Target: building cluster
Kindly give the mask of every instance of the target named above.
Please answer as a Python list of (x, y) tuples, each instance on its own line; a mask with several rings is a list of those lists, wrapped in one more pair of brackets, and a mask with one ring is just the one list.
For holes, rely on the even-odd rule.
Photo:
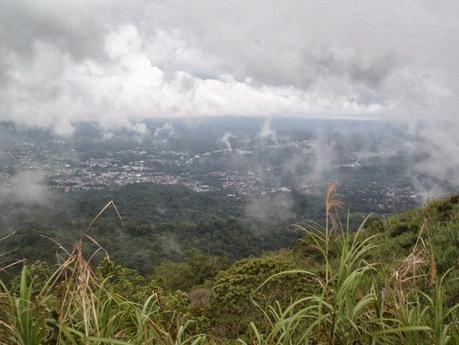
[[(44, 177), (50, 187), (67, 192), (75, 190), (86, 190), (120, 186), (137, 183), (153, 183), (167, 185), (184, 185), (196, 192), (221, 191), (229, 197), (234, 197), (277, 192), (288, 192), (294, 189), (306, 195), (316, 193), (318, 189), (316, 181), (312, 184), (306, 180), (303, 186), (292, 186), (287, 182), (280, 182), (276, 172), (268, 168), (250, 167), (253, 154), (257, 162), (262, 162), (265, 157), (263, 151), (245, 151), (243, 156), (238, 152), (230, 150), (218, 150), (200, 154), (170, 150), (154, 150), (154, 148), (131, 148), (104, 151), (98, 147), (76, 148), (65, 142), (48, 142), (44, 144), (32, 144), (28, 143), (18, 144), (5, 150), (0, 150), (0, 183), (14, 175), (25, 170), (36, 170)], [(352, 195), (354, 199), (368, 204), (373, 209), (385, 210), (405, 205), (409, 207), (416, 197), (412, 186), (400, 177), (389, 179), (389, 183), (377, 182), (371, 172), (378, 165), (364, 166), (365, 158), (360, 158), (357, 165), (354, 159), (339, 164), (339, 177), (344, 177), (345, 183), (340, 184), (340, 192), (347, 196)], [(227, 158), (237, 159), (244, 156), (247, 165), (228, 169)], [(357, 173), (360, 169), (369, 171), (364, 175)], [(276, 183), (271, 183), (274, 176)]]

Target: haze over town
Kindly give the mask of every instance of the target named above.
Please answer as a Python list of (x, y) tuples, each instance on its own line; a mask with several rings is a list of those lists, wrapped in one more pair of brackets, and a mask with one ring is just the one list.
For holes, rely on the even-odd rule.
[[(459, 121), (458, 110), (459, 72), (459, 5), (456, 1), (440, 0), (441, 5), (423, 0), (380, 1), (356, 0), (350, 2), (322, 1), (143, 1), (2, 1), (0, 13), (0, 194), (4, 208), (1, 221), (5, 231), (23, 228), (28, 215), (40, 219), (54, 212), (76, 212), (80, 222), (89, 214), (80, 212), (86, 203), (102, 198), (94, 208), (113, 198), (135, 200), (132, 208), (149, 205), (153, 219), (167, 219), (164, 215), (177, 210), (160, 205), (169, 202), (178, 191), (218, 207), (208, 213), (283, 222), (317, 216), (326, 187), (335, 183), (353, 212), (375, 212), (383, 216), (422, 205), (428, 200), (456, 192), (459, 185)], [(140, 188), (160, 188), (161, 198), (151, 204), (139, 198)], [(221, 212), (220, 201), (234, 211)]]

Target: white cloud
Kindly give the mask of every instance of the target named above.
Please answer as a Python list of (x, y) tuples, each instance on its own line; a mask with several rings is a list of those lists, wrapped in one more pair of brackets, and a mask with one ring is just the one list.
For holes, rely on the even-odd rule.
[(102, 63), (89, 58), (82, 61), (75, 61), (67, 54), (48, 44), (40, 42), (35, 44), (34, 52), (35, 56), (31, 64), (19, 70), (13, 75), (9, 87), (2, 94), (2, 99), (7, 106), (1, 118), (33, 126), (50, 127), (59, 135), (70, 135), (73, 131), (73, 124), (83, 121), (97, 122), (107, 129), (120, 127), (139, 128), (139, 122), (156, 117), (240, 115), (271, 115), (321, 113), (368, 113), (379, 109), (378, 104), (361, 104), (354, 100), (352, 95), (334, 95), (324, 90), (317, 90), (306, 92), (297, 88), (266, 85), (254, 85), (250, 83), (241, 82), (227, 76), (212, 78), (202, 78), (180, 70), (166, 74), (162, 69), (152, 63), (143, 48), (143, 42), (135, 26), (130, 25), (121, 27), (107, 36), (104, 47), (109, 58)]
[(234, 115), (357, 116), (395, 118), (411, 121), (439, 119), (456, 120), (459, 88), (459, 25), (456, 19), (459, 12), (457, 1), (441, 0), (434, 7), (429, 1), (391, 0), (382, 2), (374, 0), (354, 0), (350, 2), (286, 2), (243, 1), (221, 2), (198, 0), (191, 5), (186, 1), (89, 1), (59, 3), (45, 0), (39, 2), (19, 0), (5, 5), (0, 17), (0, 103), (0, 120), (10, 120), (21, 124), (51, 128), (60, 135), (71, 135), (76, 122), (96, 122), (109, 129), (123, 127), (142, 129), (141, 123), (150, 118)]
[(273, 116), (333, 116), (379, 118), (407, 122), (424, 144), (422, 149), (431, 153), (427, 159), (413, 168), (413, 176), (425, 173), (455, 180), (453, 172), (459, 170), (457, 159), (459, 123), (459, 2), (455, 0), (426, 0), (278, 1), (248, 1), (181, 0), (159, 1), (135, 0), (98, 0), (90, 1), (16, 0), (2, 2), (0, 17), (0, 119), (34, 127), (48, 128), (63, 136), (71, 135), (78, 122), (95, 122), (107, 129), (129, 128), (142, 133), (146, 132), (145, 120), (161, 117), (189, 117), (232, 115)]

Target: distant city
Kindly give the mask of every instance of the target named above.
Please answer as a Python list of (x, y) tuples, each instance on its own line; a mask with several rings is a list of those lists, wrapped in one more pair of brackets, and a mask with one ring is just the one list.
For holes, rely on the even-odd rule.
[[(397, 128), (381, 137), (372, 136), (372, 128), (377, 127), (379, 134), (384, 124), (374, 123), (343, 127), (341, 123), (304, 121), (301, 127), (286, 127), (281, 123), (239, 119), (240, 128), (231, 123), (215, 124), (209, 119), (207, 124), (189, 128), (182, 123), (165, 123), (152, 125), (151, 132), (132, 140), (132, 134), (124, 133), (107, 136), (100, 130), (92, 128), (82, 128), (75, 137), (66, 139), (48, 135), (38, 134), (33, 130), (17, 133), (18, 129), (4, 126), (4, 141), (0, 148), (1, 169), (0, 174), (0, 183), (7, 187), (10, 176), (22, 171), (35, 171), (50, 188), (65, 192), (109, 188), (138, 183), (150, 183), (170, 185), (181, 184), (196, 192), (218, 192), (229, 198), (234, 198), (278, 192), (288, 193), (294, 190), (304, 194), (318, 195), (328, 184), (337, 182), (341, 193), (357, 207), (375, 211), (388, 212), (394, 209), (405, 209), (416, 206), (423, 200), (412, 182), (408, 169), (413, 159), (408, 153), (397, 149), (400, 145), (392, 139), (398, 137)], [(13, 130), (16, 138), (9, 140), (7, 134)]]

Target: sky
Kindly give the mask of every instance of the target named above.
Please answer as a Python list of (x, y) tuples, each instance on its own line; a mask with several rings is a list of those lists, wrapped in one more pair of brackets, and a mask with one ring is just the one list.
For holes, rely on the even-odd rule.
[(76, 124), (82, 122), (96, 123), (106, 129), (129, 128), (139, 132), (146, 131), (145, 120), (168, 117), (243, 116), (282, 116), (371, 118), (403, 121), (422, 133), (432, 145), (448, 145), (447, 156), (459, 143), (454, 131), (459, 128), (459, 0), (412, 0), (292, 1), (256, 0), (250, 1), (106, 0), (74, 1), (0, 0), (0, 121), (10, 121), (25, 126), (46, 128), (61, 136), (71, 136)]

